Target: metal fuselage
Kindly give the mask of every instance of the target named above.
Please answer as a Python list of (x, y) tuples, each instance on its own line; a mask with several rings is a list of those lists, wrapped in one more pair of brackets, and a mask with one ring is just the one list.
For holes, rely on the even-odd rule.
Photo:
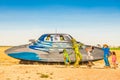
[[(63, 53), (63, 49), (66, 49), (68, 53), (70, 56), (71, 61), (74, 62), (75, 60), (75, 56), (74, 52), (72, 48), (72, 44), (71, 41), (72, 37), (70, 35), (66, 34), (43, 34), (38, 40), (30, 44), (29, 44), (18, 46), (13, 47), (5, 51), (6, 54), (14, 58), (16, 58), (22, 60), (38, 61), (43, 62), (64, 62)], [(103, 53), (102, 49), (94, 46), (94, 51), (92, 53), (93, 59), (91, 60), (96, 60), (103, 59)], [(79, 49), (82, 55), (82, 61), (88, 61), (87, 57), (88, 55), (86, 51), (86, 47), (88, 47), (91, 45), (82, 45), (84, 46)], [(81, 43), (79, 42), (78, 42), (79, 44)]]

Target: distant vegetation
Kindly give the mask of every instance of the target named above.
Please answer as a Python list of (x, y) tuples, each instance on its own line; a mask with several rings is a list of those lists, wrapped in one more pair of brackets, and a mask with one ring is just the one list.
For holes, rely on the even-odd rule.
[(120, 50), (120, 47), (112, 47), (109, 49), (114, 50)]

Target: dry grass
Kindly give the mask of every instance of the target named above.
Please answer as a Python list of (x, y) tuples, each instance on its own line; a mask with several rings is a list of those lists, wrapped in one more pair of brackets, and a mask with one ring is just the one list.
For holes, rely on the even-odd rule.
[(12, 58), (6, 55), (4, 51), (9, 48), (11, 47), (3, 46), (1, 47), (0, 48), (0, 64), (7, 64), (5, 65), (10, 64), (18, 64), (19, 60)]
[[(119, 68), (115, 69), (114, 69), (92, 68), (90, 69), (85, 66), (87, 65), (82, 66), (79, 68), (73, 68), (72, 66), (68, 67), (66, 67), (63, 65), (24, 65), (18, 64), (19, 60), (11, 58), (11, 57), (8, 56), (3, 52), (7, 49), (11, 47), (0, 47), (0, 80), (120, 80), (120, 70)], [(102, 59), (101, 61), (99, 61), (95, 62), (95, 65), (100, 64), (98, 67), (100, 67), (100, 65), (104, 66), (103, 61)], [(120, 51), (116, 50), (115, 51), (117, 54), (118, 62), (120, 62)], [(8, 66), (4, 65), (9, 63), (10, 64), (12, 65), (6, 65)], [(110, 62), (111, 61), (111, 57), (109, 57)]]

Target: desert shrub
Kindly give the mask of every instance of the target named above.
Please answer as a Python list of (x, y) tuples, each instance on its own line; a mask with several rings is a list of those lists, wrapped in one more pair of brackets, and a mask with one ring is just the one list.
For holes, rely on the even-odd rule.
[(112, 50), (120, 50), (120, 48), (119, 47), (115, 48), (117, 47), (113, 47), (109, 49)]
[(41, 74), (41, 76), (39, 77), (44, 78), (48, 78), (50, 76), (47, 74)]

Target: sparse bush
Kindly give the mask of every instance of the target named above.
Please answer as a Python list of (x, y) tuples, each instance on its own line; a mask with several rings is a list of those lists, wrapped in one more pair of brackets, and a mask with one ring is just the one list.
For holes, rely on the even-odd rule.
[(42, 74), (38, 72), (39, 73), (35, 73), (38, 75)]
[(25, 73), (29, 73), (27, 70)]
[(50, 76), (47, 74), (41, 74), (41, 76), (39, 77), (44, 78), (48, 78)]
[(50, 75), (53, 75), (53, 73), (50, 73)]

